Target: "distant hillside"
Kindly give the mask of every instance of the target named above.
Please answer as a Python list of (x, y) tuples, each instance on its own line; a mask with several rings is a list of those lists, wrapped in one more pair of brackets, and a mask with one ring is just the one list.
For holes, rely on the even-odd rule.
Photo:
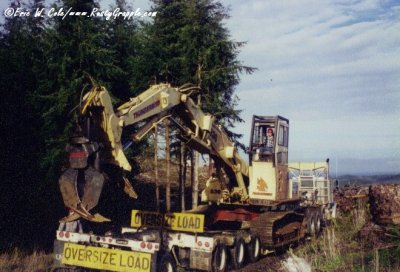
[(339, 185), (340, 186), (350, 185), (352, 184), (367, 185), (380, 183), (381, 184), (400, 184), (400, 174), (396, 174), (392, 175), (365, 175), (367, 176), (359, 175), (346, 175), (340, 176), (338, 177)]
[(330, 169), (332, 174), (336, 172), (338, 176), (347, 175), (365, 176), (380, 175), (386, 175), (391, 174), (395, 175), (399, 174), (400, 164), (400, 158), (394, 157), (387, 158), (346, 158), (332, 159), (330, 162)]

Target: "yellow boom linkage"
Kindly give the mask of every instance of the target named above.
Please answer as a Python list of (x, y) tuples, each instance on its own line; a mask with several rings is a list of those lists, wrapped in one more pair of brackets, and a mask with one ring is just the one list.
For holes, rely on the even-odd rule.
[[(64, 172), (59, 181), (60, 188), (65, 205), (74, 212), (62, 220), (71, 221), (81, 217), (91, 221), (101, 222), (110, 220), (98, 214), (92, 215), (89, 211), (97, 205), (103, 187), (104, 179), (99, 163), (108, 163), (116, 165), (124, 170), (130, 172), (132, 168), (125, 155), (121, 139), (122, 132), (125, 126), (137, 125), (138, 129), (132, 137), (136, 141), (141, 139), (159, 123), (170, 117), (181, 131), (182, 139), (191, 147), (203, 153), (208, 153), (224, 167), (225, 171), (233, 176), (239, 186), (241, 193), (241, 200), (245, 200), (248, 196), (244, 180), (248, 178), (248, 170), (247, 165), (240, 157), (233, 143), (227, 136), (222, 127), (214, 123), (214, 116), (203, 112), (190, 96), (198, 91), (198, 87), (186, 85), (180, 88), (174, 88), (167, 84), (154, 85), (114, 110), (110, 95), (106, 88), (95, 84), (91, 81), (93, 86), (83, 97), (83, 106), (80, 111), (80, 116), (99, 127), (95, 135), (87, 135), (79, 125), (70, 139), (68, 151), (70, 152), (70, 167)], [(137, 197), (129, 181), (124, 178), (126, 192), (133, 197)], [(78, 186), (78, 175), (81, 171), (84, 175), (84, 186)], [(99, 146), (102, 146), (101, 159), (99, 153)]]

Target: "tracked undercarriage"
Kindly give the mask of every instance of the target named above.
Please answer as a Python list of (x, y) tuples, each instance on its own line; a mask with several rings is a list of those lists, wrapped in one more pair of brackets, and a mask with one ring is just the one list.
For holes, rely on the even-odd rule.
[(304, 215), (300, 214), (290, 211), (284, 211), (280, 212), (266, 212), (262, 213), (259, 217), (250, 222), (251, 230), (259, 235), (264, 247), (269, 249), (273, 249), (284, 246), (297, 241), (302, 238), (305, 234), (305, 230), (303, 222), (304, 220)]

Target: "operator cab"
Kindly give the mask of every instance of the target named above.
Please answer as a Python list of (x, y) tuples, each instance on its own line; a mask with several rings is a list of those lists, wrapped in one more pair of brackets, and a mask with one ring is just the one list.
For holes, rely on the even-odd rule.
[(278, 116), (259, 116), (253, 115), (249, 154), (249, 161), (251, 166), (253, 161), (260, 161), (271, 162), (281, 164), (287, 164), (288, 160), (288, 135), (289, 123), (288, 119)]
[(288, 199), (288, 144), (289, 120), (280, 116), (257, 116), (253, 115), (249, 152), (249, 202), (255, 205), (267, 205), (271, 201), (282, 201)]

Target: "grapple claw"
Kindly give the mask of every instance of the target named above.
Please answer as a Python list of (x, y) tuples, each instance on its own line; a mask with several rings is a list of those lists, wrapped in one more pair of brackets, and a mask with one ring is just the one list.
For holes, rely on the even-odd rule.
[(90, 210), (97, 205), (101, 194), (105, 179), (103, 174), (102, 174), (97, 170), (92, 167), (88, 167), (85, 171), (85, 182), (82, 200), (82, 205), (85, 209), (86, 210)]
[[(65, 206), (73, 210), (78, 215), (90, 221), (101, 222), (110, 221), (109, 219), (99, 214), (92, 215), (89, 211), (98, 204), (98, 203), (104, 182), (104, 175), (92, 167), (89, 167), (85, 169), (67, 169), (62, 175), (59, 181), (60, 190), (62, 195)], [(68, 216), (62, 219), (64, 221), (77, 220), (76, 215), (72, 216)], [(79, 196), (78, 188), (81, 184), (83, 185), (82, 200)], [(83, 175), (79, 175), (79, 171), (83, 171)], [(78, 181), (78, 177), (85, 178)]]
[(60, 223), (65, 223), (74, 221), (80, 218), (81, 217), (78, 213), (74, 212), (70, 213), (69, 214), (69, 215), (60, 219), (59, 222)]
[(101, 223), (102, 222), (107, 222), (111, 221), (111, 220), (105, 217), (98, 213), (97, 213), (93, 215), (88, 211), (87, 211), (82, 204), (79, 204), (77, 209), (73, 211), (78, 214), (83, 218), (89, 221)]
[(137, 199), (138, 197), (138, 196), (133, 187), (129, 181), (126, 177), (123, 177), (124, 183), (124, 192), (130, 196), (128, 197), (134, 198), (132, 199)]
[(74, 210), (77, 209), (78, 206), (81, 201), (78, 195), (77, 186), (77, 184), (78, 170), (74, 169), (67, 169), (61, 176), (59, 180), (59, 185), (62, 196), (65, 206), (70, 208)]
[(81, 211), (77, 210), (72, 210), (74, 211), (67, 216), (60, 219), (59, 222), (62, 223), (72, 222), (77, 220), (82, 217), (83, 218), (89, 221), (101, 223), (104, 222), (110, 222), (111, 220), (103, 216), (99, 213), (97, 213), (93, 215), (88, 212)]
[(110, 219), (105, 217), (98, 213), (97, 213), (95, 214), (94, 214), (92, 219), (91, 221), (100, 223), (104, 222), (108, 222), (112, 221)]

